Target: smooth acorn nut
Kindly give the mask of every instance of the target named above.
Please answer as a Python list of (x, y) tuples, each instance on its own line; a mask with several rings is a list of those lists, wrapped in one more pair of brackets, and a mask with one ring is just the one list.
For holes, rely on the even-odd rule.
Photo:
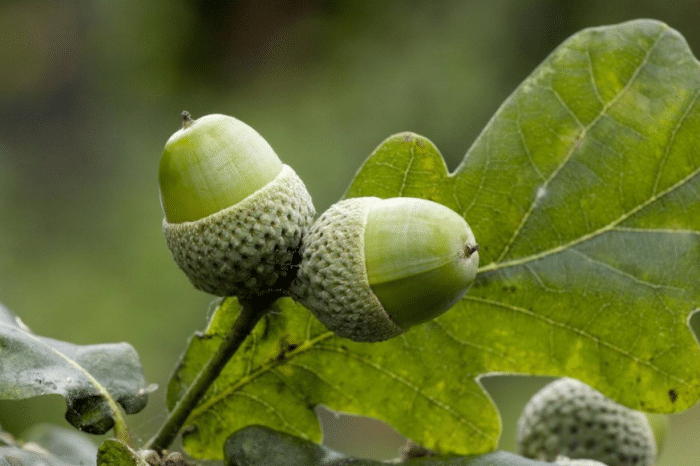
[(302, 257), (297, 278), (292, 287), (292, 296), (307, 307), (327, 327), (341, 337), (363, 342), (382, 341), (399, 335), (412, 326), (431, 320), (450, 308), (463, 297), (475, 279), (478, 266), (478, 246), (471, 230), (463, 218), (447, 207), (428, 200), (412, 198), (381, 199), (373, 197), (346, 199), (332, 206), (314, 223), (303, 242)]
[(652, 466), (656, 462), (658, 447), (652, 427), (644, 414), (614, 402), (593, 388), (575, 379), (563, 378), (548, 385), (535, 394), (525, 407), (517, 425), (516, 441), (520, 454), (526, 457), (541, 460), (552, 461), (561, 456), (573, 459), (587, 459), (599, 461), (609, 466)]
[(290, 167), (282, 163), (266, 140), (251, 127), (233, 117), (215, 114), (192, 120), (187, 112), (183, 112), (183, 127), (169, 138), (162, 153), (159, 170), (160, 197), (164, 213), (163, 228), (167, 244), (176, 262), (197, 289), (219, 296), (247, 296), (264, 294), (273, 291), (284, 293), (293, 278), (301, 240), (312, 223), (315, 212), (311, 198), (303, 182)]

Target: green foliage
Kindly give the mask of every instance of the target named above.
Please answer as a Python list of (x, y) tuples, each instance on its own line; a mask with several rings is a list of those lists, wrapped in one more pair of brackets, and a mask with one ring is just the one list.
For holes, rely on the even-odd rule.
[(439, 322), (458, 340), (477, 347), (484, 370), (574, 376), (593, 385), (607, 395), (631, 407), (649, 411), (671, 412), (688, 408), (700, 398), (700, 353), (686, 322), (700, 300), (696, 277), (700, 275), (700, 204), (697, 197), (700, 168), (697, 134), (700, 118), (696, 100), (700, 92), (700, 67), (680, 35), (662, 23), (645, 20), (583, 31), (565, 42), (520, 86), (495, 115), (454, 174), (447, 174), (439, 152), (426, 139), (410, 134), (389, 138), (362, 167), (346, 196), (418, 196), (440, 201), (464, 215), (482, 246), (480, 275), (468, 296)]
[[(503, 372), (573, 376), (583, 380), (618, 402), (644, 411), (671, 412), (685, 410), (700, 399), (700, 352), (686, 322), (700, 300), (697, 278), (700, 274), (700, 204), (697, 97), (700, 93), (700, 69), (682, 37), (662, 23), (645, 20), (583, 31), (563, 43), (504, 103), (453, 174), (448, 174), (442, 156), (427, 139), (408, 133), (386, 139), (358, 173), (346, 196), (411, 196), (431, 199), (453, 208), (467, 219), (481, 247), (481, 271), (473, 288), (457, 306), (436, 321), (417, 327), (397, 339), (370, 345), (335, 338), (292, 301), (283, 301), (245, 345), (242, 358), (229, 365), (190, 418), (183, 444), (194, 457), (221, 458), (220, 445), (228, 433), (255, 422), (314, 440), (320, 436), (312, 408), (319, 403), (385, 420), (406, 436), (431, 449), (467, 455), (494, 450), (500, 433), (499, 415), (477, 380), (484, 374)], [(171, 408), (237, 313), (235, 301), (223, 301), (205, 335), (195, 335), (170, 386), (168, 398)]]
[[(229, 434), (250, 424), (259, 424), (283, 428), (287, 432), (316, 441), (320, 440), (320, 429), (313, 410), (316, 405), (323, 402), (329, 391), (344, 394), (345, 378), (341, 378), (338, 385), (332, 380), (336, 374), (332, 369), (335, 360), (333, 351), (323, 349), (335, 347), (335, 342), (352, 343), (337, 338), (313, 317), (305, 308), (289, 299), (278, 301), (246, 340), (234, 359), (229, 363), (190, 416), (183, 437), (183, 442), (189, 454), (197, 458), (221, 459), (221, 446)], [(230, 298), (222, 301), (214, 313), (206, 330), (193, 336), (168, 386), (167, 401), (168, 409), (172, 409), (231, 328), (240, 308), (236, 299)], [(363, 386), (358, 393), (347, 393), (362, 404), (357, 409), (368, 408), (375, 403), (360, 396), (367, 388)], [(357, 384), (349, 389), (359, 390)], [(375, 345), (364, 345), (368, 350)]]
[[(224, 457), (226, 466), (252, 466), (257, 465), (284, 466), (329, 464), (329, 462), (342, 457), (328, 448), (297, 437), (260, 426), (249, 426), (238, 431), (227, 438), (224, 447)], [(379, 464), (372, 460), (371, 464)]]
[[(357, 459), (346, 457), (323, 446), (280, 432), (261, 426), (250, 426), (235, 433), (228, 438), (224, 446), (225, 466), (381, 466), (387, 463), (366, 459)], [(420, 466), (544, 466), (552, 463), (531, 460), (509, 453), (500, 451), (475, 457), (438, 457), (418, 458), (406, 461), (404, 464)]]
[(66, 417), (74, 426), (90, 433), (104, 433), (112, 428), (115, 417), (121, 416), (117, 403), (129, 414), (137, 413), (146, 406), (148, 392), (137, 354), (131, 346), (126, 343), (80, 346), (35, 335), (16, 316), (0, 305), (0, 375), (0, 398), (12, 400), (22, 399), (47, 394), (59, 394), (65, 397), (68, 406)]
[(142, 458), (132, 449), (124, 443), (114, 439), (108, 439), (100, 446), (97, 455), (97, 466), (149, 466), (147, 462)]
[[(384, 140), (360, 170), (345, 196), (411, 196), (435, 200), (455, 210), (469, 222), (481, 247), (481, 269), (470, 293), (447, 314), (384, 343), (364, 344), (341, 339), (321, 325), (300, 305), (288, 299), (277, 301), (188, 417), (182, 445), (196, 458), (226, 459), (229, 464), (273, 464), (376, 465), (374, 461), (347, 458), (314, 443), (322, 435), (313, 409), (320, 404), (385, 420), (410, 439), (439, 453), (474, 455), (495, 450), (500, 434), (499, 414), (478, 379), (492, 373), (567, 375), (585, 381), (619, 403), (649, 412), (675, 412), (687, 409), (700, 399), (700, 350), (687, 325), (700, 300), (697, 278), (700, 274), (700, 157), (699, 126), (700, 66), (679, 34), (660, 22), (645, 20), (583, 31), (559, 46), (501, 106), (454, 173), (448, 173), (443, 157), (429, 140), (408, 132)], [(67, 398), (69, 422), (90, 433), (104, 433), (117, 424), (119, 440), (106, 440), (97, 452), (98, 464), (144, 465), (130, 444), (122, 412), (135, 413), (144, 407), (148, 392), (135, 351), (127, 344), (79, 346), (35, 335), (11, 313), (0, 306), (0, 399), (20, 399), (54, 392)], [(169, 384), (166, 404), (172, 411), (231, 328), (241, 309), (234, 298), (220, 301), (205, 332), (194, 334)], [(410, 460), (411, 465), (543, 465), (501, 451), (476, 457), (441, 457)], [(81, 464), (90, 444), (69, 459), (15, 443), (0, 446), (0, 457), (51, 464)], [(41, 438), (46, 445), (61, 441), (51, 436)]]
[(0, 432), (0, 465), (14, 465), (75, 466), (85, 466), (94, 465), (97, 451), (97, 447), (83, 435), (73, 430), (46, 424), (38, 424), (25, 434), (22, 442), (18, 442), (6, 432)]
[(16, 446), (10, 447), (0, 447), (0, 466), (17, 466), (44, 464), (47, 466), (75, 466), (51, 455), (47, 452), (37, 451), (24, 449)]
[(97, 452), (97, 446), (84, 434), (79, 433), (72, 429), (43, 423), (35, 425), (22, 435), (23, 442), (32, 442), (41, 446), (57, 458), (70, 464), (74, 465), (85, 466), (94, 464)]

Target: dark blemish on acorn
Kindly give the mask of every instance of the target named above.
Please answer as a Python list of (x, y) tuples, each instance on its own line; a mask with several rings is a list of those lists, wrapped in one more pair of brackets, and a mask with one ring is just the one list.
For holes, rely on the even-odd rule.
[(477, 244), (473, 245), (467, 245), (466, 250), (465, 248), (466, 256), (467, 257), (471, 257), (472, 254), (479, 251), (479, 245)]

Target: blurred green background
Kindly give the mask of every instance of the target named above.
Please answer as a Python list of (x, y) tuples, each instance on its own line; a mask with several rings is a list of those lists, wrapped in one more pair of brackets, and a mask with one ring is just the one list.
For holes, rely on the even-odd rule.
[[(440, 149), (453, 170), (485, 124), (508, 95), (559, 43), (580, 29), (645, 17), (660, 19), (680, 31), (696, 53), (700, 50), (700, 1), (518, 1), (512, 0), (351, 2), (312, 0), (308, 1), (100, 0), (0, 0), (0, 301), (22, 317), (36, 333), (81, 344), (128, 341), (140, 352), (147, 379), (161, 386), (144, 412), (130, 418), (137, 438), (148, 438), (165, 416), (164, 386), (188, 335), (204, 326), (211, 297), (193, 289), (171, 260), (160, 233), (161, 215), (156, 178), (159, 156), (166, 139), (180, 126), (180, 111), (189, 110), (195, 117), (210, 113), (232, 114), (257, 129), (305, 181), (320, 212), (341, 197), (360, 164), (385, 137), (408, 129), (430, 138)], [(483, 380), (504, 414), (503, 448), (513, 450), (513, 427), (524, 402), (548, 379), (507, 376)], [(695, 466), (700, 453), (700, 408), (674, 416), (662, 465)], [(62, 398), (46, 398), (0, 404), (0, 425), (17, 434), (39, 419), (64, 424)], [(369, 439), (352, 438), (352, 448), (386, 454)]]

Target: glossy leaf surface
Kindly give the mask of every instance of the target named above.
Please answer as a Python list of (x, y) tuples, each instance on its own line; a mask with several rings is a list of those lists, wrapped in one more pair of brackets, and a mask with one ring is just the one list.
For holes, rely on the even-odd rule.
[[(349, 458), (318, 444), (260, 426), (251, 426), (237, 432), (228, 438), (224, 447), (226, 466), (370, 466), (382, 466), (388, 463), (367, 459)], [(505, 452), (499, 451), (485, 455), (469, 457), (429, 457), (412, 459), (400, 464), (420, 466), (551, 466), (552, 463), (536, 461)]]
[(67, 404), (66, 418), (76, 427), (89, 433), (101, 434), (112, 428), (114, 413), (108, 402), (108, 398), (119, 403), (125, 412), (132, 414), (138, 412), (146, 406), (148, 391), (139, 360), (134, 348), (125, 343), (80, 346), (36, 335), (8, 310), (0, 305), (0, 398), (10, 400), (23, 399), (46, 394), (58, 394), (65, 397)]
[(0, 465), (49, 466), (94, 466), (97, 452), (97, 448), (85, 435), (70, 429), (47, 424), (37, 424), (24, 434), (22, 441), (18, 442), (8, 432), (0, 432)]
[(26, 442), (32, 442), (40, 446), (49, 452), (56, 458), (62, 461), (75, 466), (94, 466), (97, 452), (97, 447), (86, 434), (81, 433), (71, 428), (42, 423), (34, 425), (26, 432), (22, 436), (22, 440)]

